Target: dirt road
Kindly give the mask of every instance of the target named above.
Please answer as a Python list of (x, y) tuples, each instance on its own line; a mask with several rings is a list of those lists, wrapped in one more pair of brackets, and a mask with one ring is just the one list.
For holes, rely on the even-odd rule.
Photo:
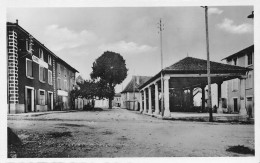
[(193, 122), (181, 121), (171, 121), (158, 119), (127, 110), (119, 109), (115, 109), (109, 110), (105, 109), (102, 111), (88, 112), (84, 111), (78, 112), (54, 113), (44, 115), (30, 116), (8, 116), (8, 127), (12, 128), (15, 133), (19, 136), (23, 143), (22, 147), (17, 149), (13, 147), (8, 150), (16, 150), (17, 157), (149, 157), (202, 156), (253, 156), (251, 155), (239, 154), (225, 151), (230, 146), (242, 145), (254, 149), (254, 125), (247, 125), (224, 123)]

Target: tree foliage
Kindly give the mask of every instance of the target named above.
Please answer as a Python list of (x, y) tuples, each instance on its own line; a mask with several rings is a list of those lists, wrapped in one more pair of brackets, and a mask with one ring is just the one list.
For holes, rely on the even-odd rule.
[(126, 67), (125, 61), (121, 55), (117, 53), (108, 51), (106, 51), (98, 58), (96, 60), (93, 64), (91, 76), (91, 78), (97, 82), (98, 90), (99, 97), (104, 97), (109, 99), (109, 106), (111, 109), (112, 105), (112, 100), (115, 94), (115, 90), (114, 89), (116, 85), (122, 83), (125, 78), (127, 77), (127, 73), (128, 69)]

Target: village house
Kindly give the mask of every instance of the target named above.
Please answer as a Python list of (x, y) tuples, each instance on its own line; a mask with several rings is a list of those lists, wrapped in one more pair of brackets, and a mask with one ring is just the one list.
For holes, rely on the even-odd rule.
[(140, 86), (150, 79), (150, 77), (146, 76), (132, 76), (132, 78), (131, 80), (124, 89), (121, 93), (121, 108), (124, 108), (132, 110), (139, 110), (140, 108), (140, 93), (138, 87)]
[[(227, 64), (232, 65), (240, 66), (241, 67), (250, 68), (250, 71), (247, 72), (244, 78), (237, 78), (230, 80), (229, 80), (222, 84), (227, 85), (223, 88), (226, 88), (227, 93), (226, 94), (227, 102), (226, 100), (227, 110), (228, 112), (235, 113), (246, 114), (246, 113), (252, 117), (254, 116), (254, 63), (254, 45), (252, 45), (231, 55), (223, 59), (224, 60), (225, 60)], [(246, 108), (246, 110), (240, 109), (242, 108)], [(241, 88), (240, 85), (244, 85)]]
[(112, 106), (116, 107), (120, 107), (121, 103), (121, 94), (120, 93), (116, 93), (112, 102)]
[(69, 109), (71, 104), (70, 103), (69, 94), (75, 83), (75, 73), (78, 71), (53, 53), (45, 46), (19, 25), (18, 26), (18, 19), (16, 23), (7, 22), (7, 93), (8, 113), (13, 114), (17, 113), (34, 112)]

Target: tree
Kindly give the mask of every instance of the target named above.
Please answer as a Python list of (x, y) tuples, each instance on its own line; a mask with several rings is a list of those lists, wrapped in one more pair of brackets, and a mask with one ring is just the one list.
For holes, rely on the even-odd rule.
[(91, 76), (92, 79), (98, 81), (99, 93), (100, 96), (104, 97), (109, 99), (109, 108), (112, 108), (112, 101), (115, 94), (115, 90), (114, 89), (116, 85), (122, 83), (125, 78), (127, 77), (127, 73), (128, 69), (126, 67), (125, 61), (121, 55), (117, 53), (108, 51), (106, 51), (98, 58), (97, 58), (93, 64)]

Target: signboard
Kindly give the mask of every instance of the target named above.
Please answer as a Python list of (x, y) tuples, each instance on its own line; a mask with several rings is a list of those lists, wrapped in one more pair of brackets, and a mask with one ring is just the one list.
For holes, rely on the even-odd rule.
[(57, 93), (59, 96), (68, 96), (68, 92), (62, 90), (58, 90)]
[(33, 55), (32, 58), (33, 61), (38, 64), (42, 66), (43, 66), (43, 67), (48, 69), (48, 63), (45, 62), (41, 59), (40, 59), (37, 57)]

